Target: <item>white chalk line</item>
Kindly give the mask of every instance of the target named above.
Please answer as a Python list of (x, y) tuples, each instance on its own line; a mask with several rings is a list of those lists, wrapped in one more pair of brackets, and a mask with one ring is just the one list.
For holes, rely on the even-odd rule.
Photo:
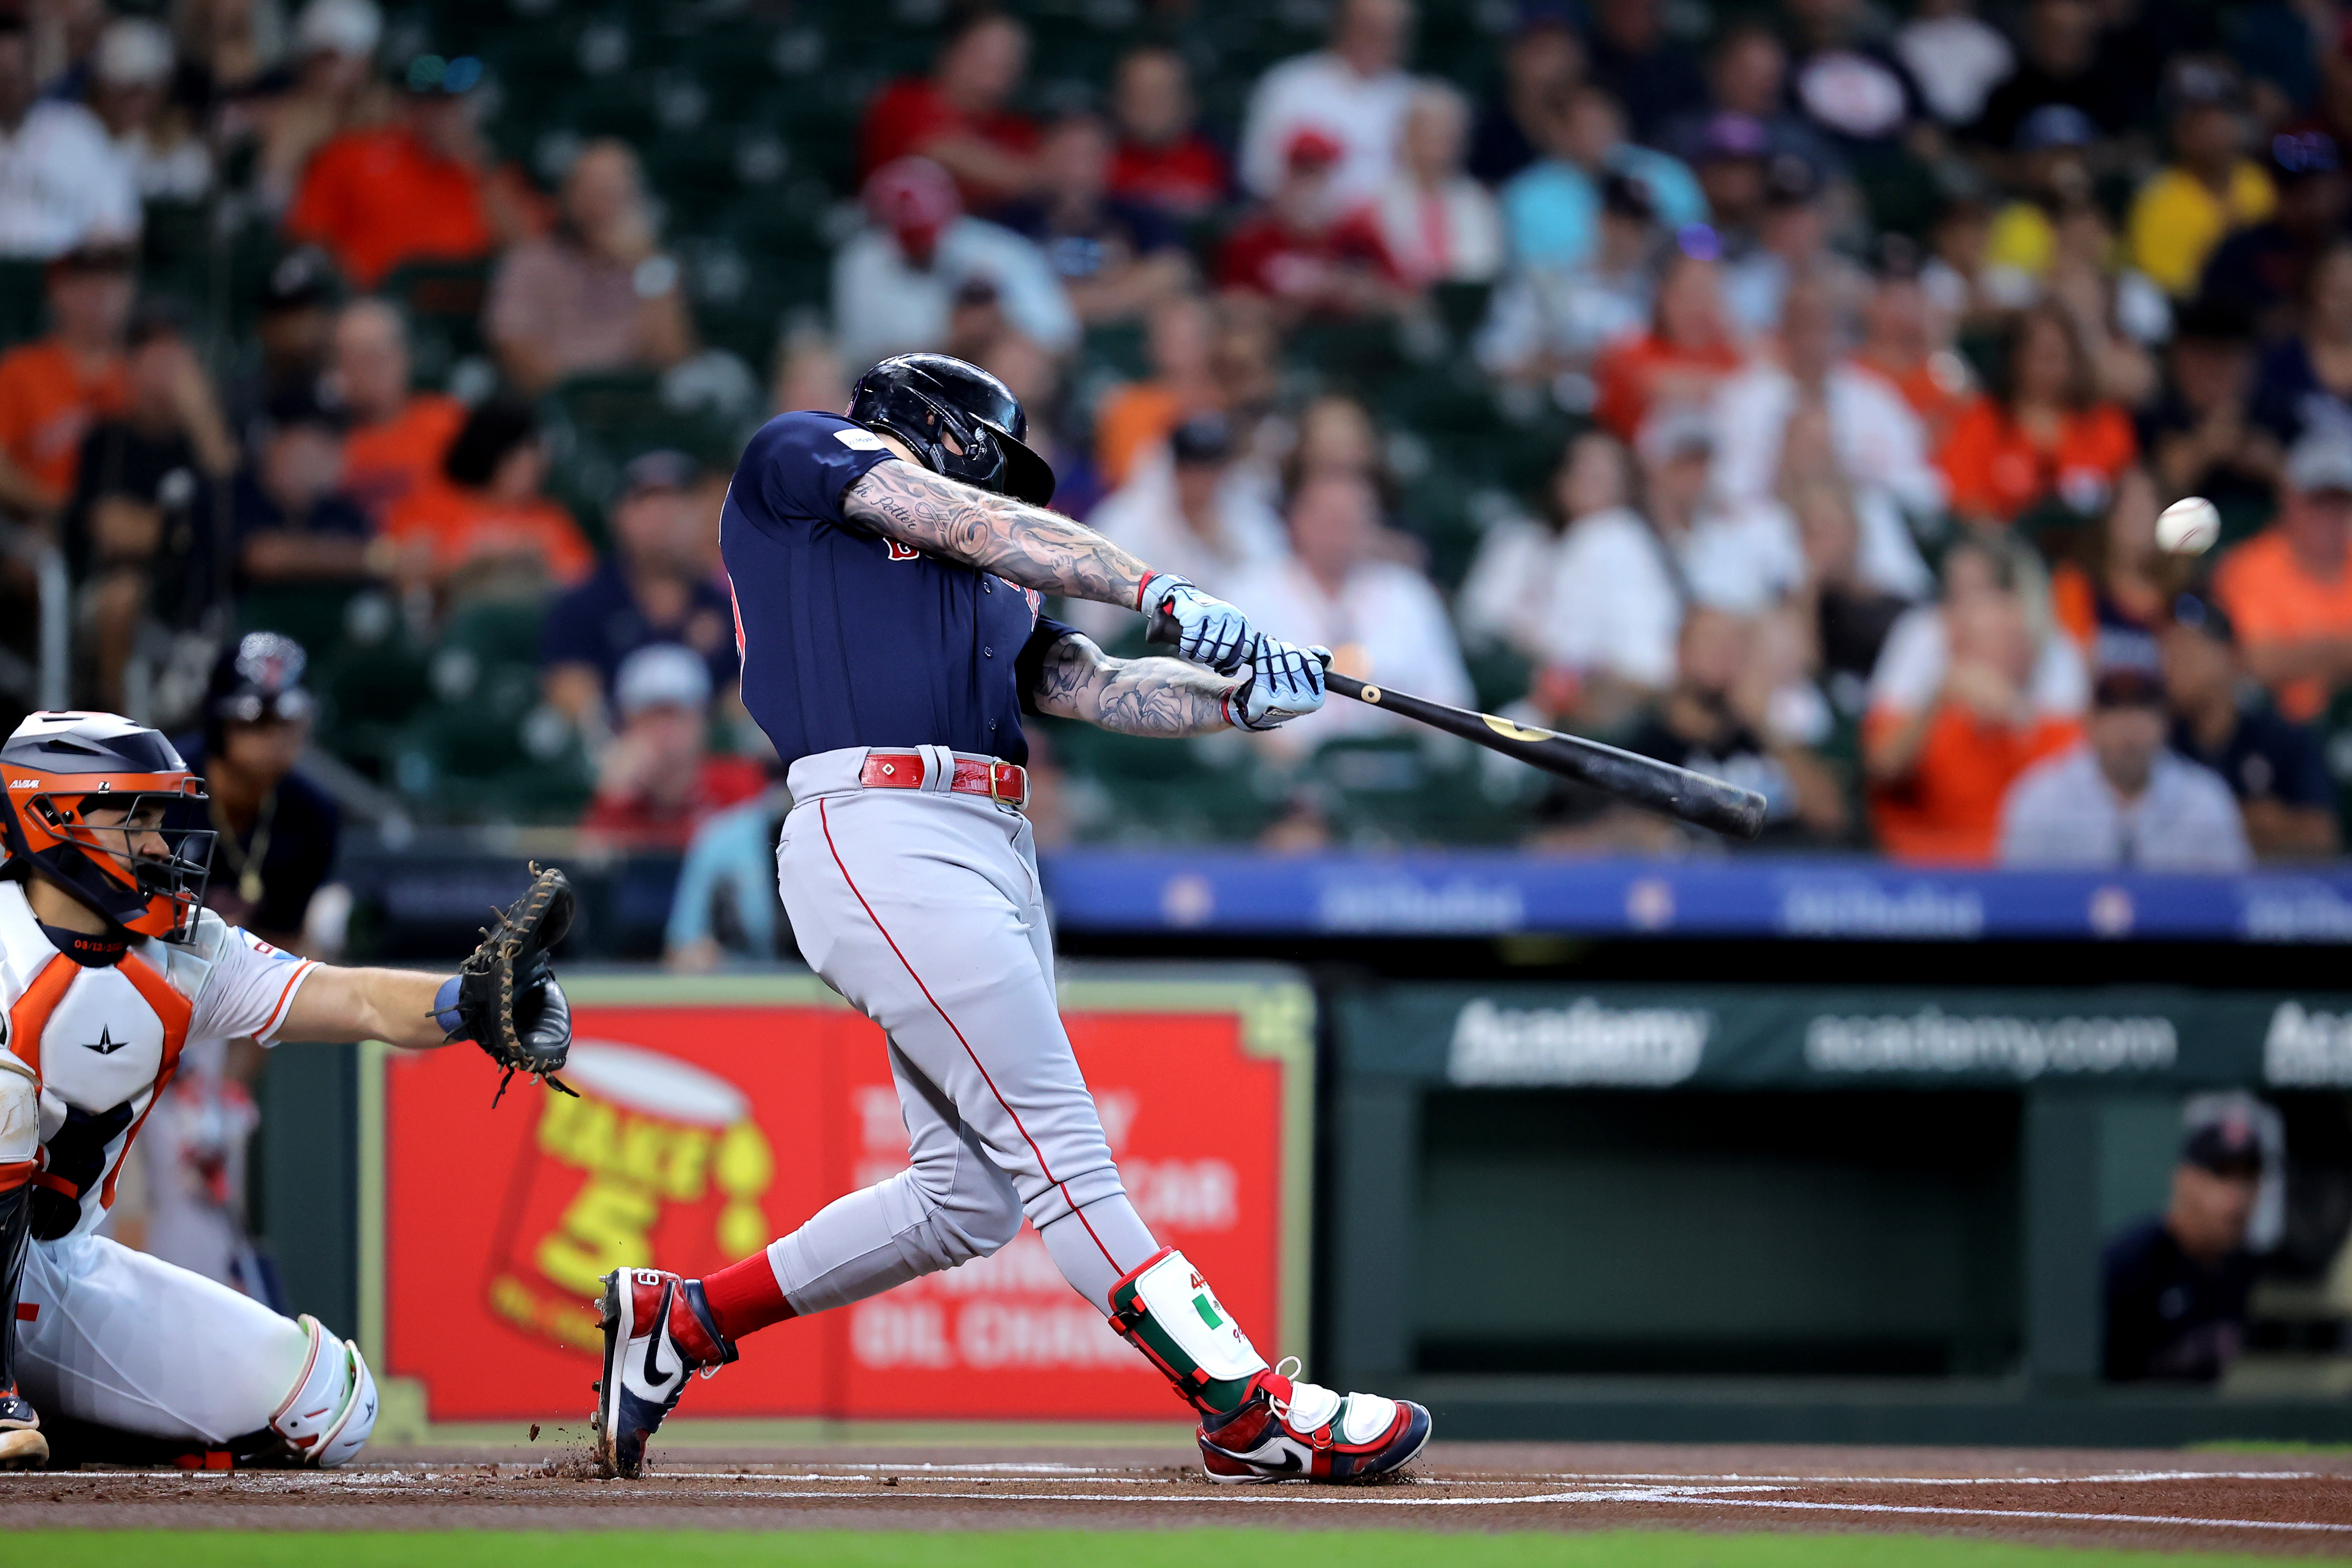
[[(799, 1493), (796, 1500), (814, 1501), (885, 1500), (1074, 1503), (1119, 1503), (1433, 1507), (1505, 1506), (1570, 1503), (1654, 1503), (1698, 1507), (1749, 1508), (1885, 1514), (2319, 1532), (2352, 1532), (2352, 1524), (2311, 1521), (2220, 1519), (2178, 1516), (1856, 1503), (1815, 1502), (1712, 1495), (1722, 1489), (1645, 1488), (1564, 1492), (1499, 1498), (1394, 1498), (1336, 1495), (1276, 1495), (1236, 1489), (1231, 1493), (1166, 1495), (1138, 1494), (984, 1492), (950, 1493), (884, 1489)], [(703, 1492), (695, 1498), (735, 1496), (774, 1499), (777, 1493), (758, 1491)]]

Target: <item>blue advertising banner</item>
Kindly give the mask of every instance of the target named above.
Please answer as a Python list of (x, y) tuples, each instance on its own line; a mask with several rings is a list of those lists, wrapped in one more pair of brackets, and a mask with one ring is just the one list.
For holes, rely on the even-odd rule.
[(1107, 932), (1220, 931), (1383, 935), (1628, 934), (1958, 942), (1985, 939), (2185, 940), (2280, 943), (2352, 942), (2352, 866), (2221, 876), (1916, 868), (1864, 858), (1749, 857), (1708, 862), (1549, 859), (1512, 851), (1273, 857), (1240, 849), (1158, 854), (1072, 849), (1047, 857), (1044, 869), (1056, 922), (1066, 930)]

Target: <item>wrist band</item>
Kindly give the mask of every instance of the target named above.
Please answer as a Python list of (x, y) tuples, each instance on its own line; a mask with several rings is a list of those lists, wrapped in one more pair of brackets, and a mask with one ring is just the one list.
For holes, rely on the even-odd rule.
[(1138, 593), (1137, 608), (1139, 613), (1143, 608), (1150, 584), (1160, 574), (1148, 570), (1139, 581)]
[(435, 997), (433, 1017), (446, 1036), (454, 1036), (463, 1021), (457, 1010), (460, 978), (453, 975), (443, 982)]

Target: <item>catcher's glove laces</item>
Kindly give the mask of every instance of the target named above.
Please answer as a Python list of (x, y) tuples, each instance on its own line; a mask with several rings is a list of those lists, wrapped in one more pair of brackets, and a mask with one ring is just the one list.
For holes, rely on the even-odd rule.
[(447, 1041), (471, 1039), (505, 1070), (492, 1101), (495, 1108), (518, 1072), (568, 1096), (578, 1095), (553, 1074), (564, 1065), (572, 1035), (568, 1004), (554, 980), (547, 952), (562, 941), (572, 919), (575, 894), (562, 870), (532, 865), (532, 885), (507, 909), (492, 910), (494, 925), (482, 929), (481, 942), (457, 970), (454, 1005), (435, 1011)]

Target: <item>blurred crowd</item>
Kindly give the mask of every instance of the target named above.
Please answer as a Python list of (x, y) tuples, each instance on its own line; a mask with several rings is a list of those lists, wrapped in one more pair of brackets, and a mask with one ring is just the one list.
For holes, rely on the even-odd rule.
[[(619, 456), (589, 512), (559, 475), (550, 400), (603, 376), (766, 380), (761, 408), (837, 407), (875, 358), (920, 348), (959, 353), (1001, 375), (1030, 409), (1061, 480), (1056, 505), (1282, 634), (1336, 649), (1338, 668), (1449, 702), (1592, 735), (1762, 789), (1772, 805), (1766, 843), (1876, 849), (1903, 859), (2226, 869), (2336, 852), (2338, 735), (2352, 739), (2352, 21), (2326, 0), (1786, 0), (1775, 11), (1561, 0), (1485, 6), (1491, 51), (1475, 71), (1416, 75), (1417, 18), (1410, 0), (1332, 0), (1322, 46), (1278, 62), (1208, 116), (1196, 5), (1151, 0), (1100, 79), (1046, 94), (1028, 79), (1034, 39), (1021, 16), (948, 7), (928, 69), (881, 81), (856, 125), (853, 184), (835, 193), (829, 286), (766, 345), (706, 342), (642, 149), (606, 136), (530, 166), (500, 156), (481, 60), (393, 36), (373, 0), (64, 0), (0, 9), (0, 255), (39, 294), (0, 362), (0, 679), (26, 706), (56, 573), (72, 621), (69, 698), (187, 722), (238, 632), (308, 596), (442, 646), (428, 679), (446, 698), (476, 690), (442, 643), (485, 604), (526, 607), (539, 670), (520, 727), (527, 756), (580, 769), (582, 828), (627, 844), (695, 845), (673, 945), (705, 954), (772, 942), (773, 911), (751, 893), (725, 897), (780, 806), (735, 698), (728, 590), (716, 567), (725, 463), (651, 441)], [(1407, 745), (1389, 715), (1343, 702), (1247, 752), (1277, 849), (1352, 836), (1313, 761), (1334, 746)], [(170, 246), (163, 214), (266, 224), (270, 258), (226, 342), (185, 298), (143, 288)], [(1696, 847), (1662, 820), (1565, 787), (1511, 801), (1512, 833), (1533, 849), (1674, 853)], [(1488, 432), (1537, 433), (1541, 482), (1483, 484), (1470, 538), (1431, 515), (1429, 472), (1481, 477)], [(1041, 837), (1090, 831), (1102, 820), (1081, 781), (1057, 802), (1055, 735), (1041, 742)], [(2168, 502), (2202, 495), (2223, 519), (2222, 543), (2203, 558), (2156, 543)], [(420, 374), (420, 309), (457, 314), (479, 344), (455, 372)], [(1377, 341), (1424, 405), (1350, 370), (1340, 349)], [(1133, 618), (1087, 605), (1070, 616), (1107, 643), (1130, 647)], [(405, 764), (353, 753), (354, 777), (388, 786)]]
[[(1181, 49), (1144, 45), (1121, 57), (1098, 101), (1038, 120), (1017, 110), (1027, 34), (1011, 16), (974, 12), (942, 42), (933, 71), (876, 97), (861, 131), (866, 226), (836, 255), (832, 321), (845, 364), (903, 348), (948, 349), (993, 367), (1046, 415), (1068, 510), (1296, 637), (1332, 645), (1344, 669), (1456, 703), (1508, 698), (1512, 717), (1592, 734), (1763, 789), (1776, 844), (1870, 845), (1907, 859), (2219, 868), (2336, 850), (2338, 794), (2325, 745), (2352, 661), (2352, 248), (2342, 156), (2352, 85), (2341, 20), (2324, 4), (2224, 15), (2169, 0), (2042, 0), (1984, 19), (1964, 0), (1926, 0), (1907, 17), (1853, 0), (1790, 0), (1780, 16), (1685, 38), (1657, 0), (1519, 5), (1478, 96), (1412, 71), (1415, 16), (1406, 0), (1340, 0), (1324, 48), (1277, 64), (1254, 84), (1239, 126), (1199, 123)], [(1335, 321), (1426, 326), (1462, 285), (1475, 289), (1475, 358), (1497, 388), (1570, 421), (1551, 480), (1484, 528), (1459, 582), (1433, 581), (1429, 530), (1398, 497), (1399, 442), (1335, 376), (1296, 388), (1277, 374), (1286, 341)], [(1550, 849), (1673, 850), (1683, 839), (1660, 820), (1566, 790), (1541, 802), (1530, 843)], [(1128, 319), (1143, 323), (1150, 372), (1076, 405), (1053, 374), (1087, 331)], [(2189, 494), (2213, 499), (2226, 523), (2218, 557), (2169, 556), (2155, 542), (2158, 510)], [(1386, 716), (1346, 705), (1266, 742), (1295, 747), (1380, 729)], [(1302, 842), (1296, 812), (1269, 841)]]

